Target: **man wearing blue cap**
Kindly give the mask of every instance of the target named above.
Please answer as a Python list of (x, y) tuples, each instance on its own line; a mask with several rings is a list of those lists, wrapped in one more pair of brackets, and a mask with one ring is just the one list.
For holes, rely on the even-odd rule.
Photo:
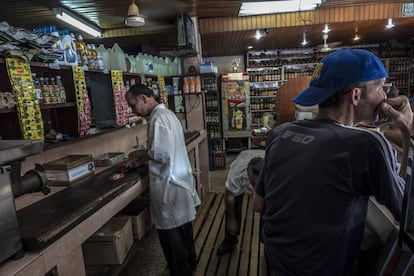
[(285, 123), (275, 128), (267, 146), (264, 165), (256, 187), (255, 210), (262, 212), (263, 225), (262, 232), (266, 255), (271, 275), (357, 275), (355, 263), (361, 242), (367, 210), (368, 197), (372, 195), (389, 209), (396, 219), (400, 220), (404, 187), (404, 181), (399, 175), (399, 167), (394, 150), (381, 133), (354, 127), (360, 121), (374, 121), (379, 117), (386, 116), (394, 121), (402, 129), (414, 134), (413, 116), (408, 99), (402, 96), (388, 100), (386, 94), (388, 87), (385, 82), (388, 75), (381, 60), (370, 51), (357, 49), (342, 49), (327, 55), (316, 67), (309, 87), (296, 97), (292, 101), (303, 106), (319, 105), (319, 113), (316, 119)]

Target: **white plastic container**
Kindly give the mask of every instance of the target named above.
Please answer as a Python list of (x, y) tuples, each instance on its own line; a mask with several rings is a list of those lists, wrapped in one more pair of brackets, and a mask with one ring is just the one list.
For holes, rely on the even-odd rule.
[(111, 61), (110, 64), (111, 70), (121, 70), (125, 72), (127, 71), (127, 66), (124, 53), (117, 43), (116, 42), (112, 48), (110, 60)]
[(145, 67), (145, 62), (144, 57), (142, 53), (139, 53), (136, 57), (136, 65), (137, 73), (144, 73)]
[(101, 56), (103, 64), (103, 69), (110, 70), (110, 54), (107, 49), (106, 50), (103, 44), (100, 44), (98, 48), (96, 49), (98, 54), (98, 57)]
[(78, 65), (78, 63), (76, 51), (76, 46), (73, 39), (69, 33), (70, 32), (65, 31), (65, 35), (62, 36), (61, 41), (61, 47), (64, 52), (64, 58), (63, 63), (69, 65)]

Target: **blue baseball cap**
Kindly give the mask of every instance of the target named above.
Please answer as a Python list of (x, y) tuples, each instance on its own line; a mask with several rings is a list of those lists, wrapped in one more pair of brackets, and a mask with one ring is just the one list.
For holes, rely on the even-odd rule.
[(305, 106), (308, 106), (320, 104), (339, 91), (357, 83), (380, 79), (389, 77), (382, 61), (374, 54), (367, 50), (359, 49), (340, 49), (324, 57), (316, 67), (314, 71), (310, 82), (310, 86), (292, 100), (294, 103)]

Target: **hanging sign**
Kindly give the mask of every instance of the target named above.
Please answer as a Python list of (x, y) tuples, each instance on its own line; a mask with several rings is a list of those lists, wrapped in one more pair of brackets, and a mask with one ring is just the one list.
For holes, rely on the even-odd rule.
[(124, 126), (128, 124), (128, 104), (126, 98), (126, 89), (124, 84), (122, 70), (111, 70), (111, 75), (112, 85), (114, 93), (114, 98), (116, 117), (116, 126), (119, 127)]
[(85, 75), (83, 67), (79, 66), (72, 66), (73, 77), (75, 90), (77, 110), (78, 114), (78, 132), (80, 137), (82, 137), (90, 135), (91, 117), (91, 109), (90, 100), (88, 96), (86, 84)]
[(20, 126), (23, 139), (35, 140), (44, 139), (44, 128), (40, 105), (35, 92), (34, 85), (29, 64), (25, 60), (16, 58), (6, 58), (6, 62), (7, 70), (12, 88), (13, 93), (16, 98), (16, 105)]
[(402, 6), (402, 17), (410, 17), (414, 16), (414, 3), (403, 3)]
[(168, 109), (168, 96), (166, 92), (166, 88), (164, 76), (160, 75), (157, 76), (157, 80), (159, 87), (159, 95), (160, 103), (163, 103)]

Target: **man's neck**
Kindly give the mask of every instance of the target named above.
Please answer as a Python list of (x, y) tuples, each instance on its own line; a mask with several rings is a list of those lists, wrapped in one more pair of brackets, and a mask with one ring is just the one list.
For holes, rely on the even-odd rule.
[(324, 119), (331, 120), (343, 125), (349, 126), (353, 126), (355, 125), (354, 116), (354, 110), (351, 108), (347, 108), (343, 106), (338, 106), (340, 107), (330, 108), (319, 108), (319, 112), (316, 118), (317, 119)]

